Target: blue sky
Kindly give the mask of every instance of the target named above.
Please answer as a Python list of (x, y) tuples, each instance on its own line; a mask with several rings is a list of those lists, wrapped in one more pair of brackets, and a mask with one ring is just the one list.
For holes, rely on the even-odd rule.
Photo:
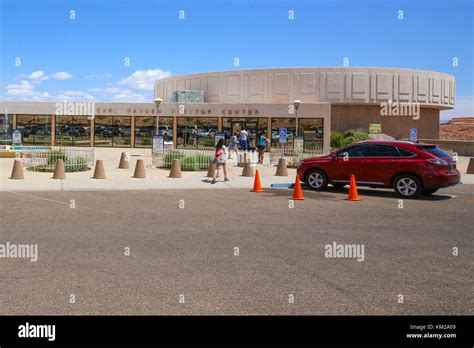
[[(433, 70), (454, 74), (457, 84), (457, 110), (442, 113), (442, 117), (474, 115), (473, 18), (473, 0), (412, 0), (404, 1), (362, 0), (358, 1), (326, 0), (171, 0), (167, 1), (151, 0), (94, 1), (90, 0), (54, 1), (1, 0), (1, 100), (85, 100), (108, 101), (150, 101), (152, 97), (152, 81), (165, 76), (207, 71), (254, 68), (310, 66), (342, 66), (344, 57), (349, 58), (349, 66), (401, 67)], [(239, 57), (240, 67), (234, 67), (234, 57)], [(290, 20), (287, 13), (294, 10), (294, 19)], [(399, 9), (403, 11), (403, 20), (397, 18)], [(453, 66), (453, 57), (458, 58), (459, 66)], [(130, 66), (124, 65), (126, 57), (130, 58)], [(71, 10), (75, 11), (75, 19), (70, 19)], [(184, 11), (184, 19), (179, 18), (180, 10)], [(16, 57), (21, 59), (20, 66), (16, 66)]]

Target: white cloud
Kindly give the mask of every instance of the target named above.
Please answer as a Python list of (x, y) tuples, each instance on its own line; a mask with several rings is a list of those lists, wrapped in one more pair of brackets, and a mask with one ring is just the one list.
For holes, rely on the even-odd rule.
[(103, 89), (103, 92), (107, 94), (114, 94), (118, 93), (122, 91), (123, 90), (117, 87), (110, 87), (108, 88)]
[(107, 100), (125, 102), (144, 102), (148, 100), (151, 100), (151, 96), (147, 96), (142, 93), (138, 93), (130, 89), (123, 89), (116, 87), (108, 87), (110, 88), (100, 89), (102, 93), (102, 99)]
[(119, 92), (113, 95), (113, 100), (115, 101), (130, 102), (145, 102), (151, 100), (151, 96), (150, 98), (148, 98), (142, 94), (136, 93), (130, 90), (126, 89)]
[(73, 76), (69, 73), (65, 72), (57, 72), (51, 75), (52, 80), (53, 79), (58, 80), (66, 80), (71, 78)]
[(93, 74), (85, 76), (88, 79), (93, 79), (102, 80), (106, 78), (108, 78), (112, 76), (112, 74), (108, 73), (104, 74)]
[(32, 72), (30, 75), (20, 74), (19, 77), (22, 78), (26, 78), (35, 84), (39, 84), (43, 81), (47, 80), (50, 78), (57, 80), (66, 80), (71, 78), (72, 76), (70, 73), (66, 72), (57, 72), (49, 76), (46, 75), (44, 71), (40, 70)]
[[(138, 70), (129, 76), (116, 82), (103, 83), (103, 85), (85, 90), (73, 90), (61, 91), (52, 93), (38, 91), (35, 89), (40, 82), (49, 79), (62, 80), (70, 79), (72, 75), (66, 72), (57, 72), (49, 76), (45, 75), (44, 71), (36, 71), (29, 75), (18, 75), (22, 77), (21, 83), (15, 84), (4, 84), (4, 94), (6, 98), (11, 100), (54, 101), (105, 101), (128, 102), (145, 102), (153, 100), (153, 86), (155, 81), (165, 77), (171, 76), (171, 72), (158, 69), (150, 69), (146, 70)], [(85, 76), (84, 78), (100, 80), (111, 77), (111, 73), (101, 74), (102, 75), (94, 74)]]
[(21, 97), (32, 96), (35, 94), (34, 87), (31, 83), (25, 80), (24, 80), (19, 84), (7, 84), (4, 88), (5, 91), (5, 95), (10, 96), (16, 96)]
[(36, 71), (27, 76), (33, 83), (41, 83), (41, 81), (47, 80), (49, 77), (45, 75), (44, 71), (38, 70), (40, 71)]
[(456, 105), (454, 109), (450, 110), (441, 111), (440, 116), (441, 121), (447, 121), (454, 117), (463, 117), (467, 116), (474, 117), (474, 96), (463, 96), (465, 97), (460, 97), (456, 99)]
[(138, 70), (128, 77), (120, 80), (117, 84), (120, 85), (125, 85), (131, 87), (132, 89), (145, 90), (149, 91), (153, 90), (153, 86), (155, 81), (163, 78), (171, 76), (171, 72), (167, 71), (164, 71), (160, 69), (150, 69), (146, 70)]
[(47, 100), (52, 96), (47, 92), (40, 92), (35, 90), (35, 86), (27, 80), (22, 80), (20, 84), (7, 84), (4, 86), (5, 96), (10, 97), (13, 99), (25, 100), (42, 101)]
[(95, 100), (95, 97), (91, 95), (81, 91), (65, 91), (60, 93), (57, 97), (60, 101), (91, 101)]

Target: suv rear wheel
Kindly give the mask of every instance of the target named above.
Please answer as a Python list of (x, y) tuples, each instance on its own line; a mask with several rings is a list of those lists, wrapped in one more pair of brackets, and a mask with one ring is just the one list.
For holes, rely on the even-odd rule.
[(416, 198), (421, 194), (422, 190), (422, 186), (420, 180), (416, 176), (408, 174), (402, 174), (397, 177), (394, 181), (393, 187), (396, 193), (400, 196), (406, 198)]
[(313, 169), (309, 171), (308, 171), (306, 175), (305, 181), (306, 183), (311, 189), (316, 190), (323, 190), (327, 187), (328, 183), (328, 179), (325, 173), (322, 171), (318, 169)]

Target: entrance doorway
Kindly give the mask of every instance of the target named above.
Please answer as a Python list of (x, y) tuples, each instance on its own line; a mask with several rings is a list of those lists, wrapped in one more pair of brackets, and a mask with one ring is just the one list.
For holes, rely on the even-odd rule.
[(240, 133), (240, 131), (244, 129), (248, 132), (249, 136), (249, 149), (255, 149), (256, 147), (257, 126), (257, 122), (251, 121), (231, 121), (231, 134), (234, 134), (236, 132)]

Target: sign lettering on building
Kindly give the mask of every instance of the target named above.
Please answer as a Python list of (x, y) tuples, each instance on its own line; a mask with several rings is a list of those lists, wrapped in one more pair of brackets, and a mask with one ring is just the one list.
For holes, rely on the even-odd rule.
[[(164, 112), (162, 109), (158, 109), (158, 114), (163, 115), (164, 114), (180, 116), (207, 116), (211, 115), (218, 116), (256, 116), (260, 115), (260, 111), (257, 109), (250, 109), (226, 108), (213, 110), (208, 108), (197, 108), (190, 106), (179, 111), (178, 104), (177, 107)], [(128, 108), (124, 110), (120, 110), (116, 108), (112, 108), (96, 107), (96, 115), (137, 115), (135, 116), (153, 115), (157, 114), (157, 108), (142, 108), (138, 109), (132, 108)]]

